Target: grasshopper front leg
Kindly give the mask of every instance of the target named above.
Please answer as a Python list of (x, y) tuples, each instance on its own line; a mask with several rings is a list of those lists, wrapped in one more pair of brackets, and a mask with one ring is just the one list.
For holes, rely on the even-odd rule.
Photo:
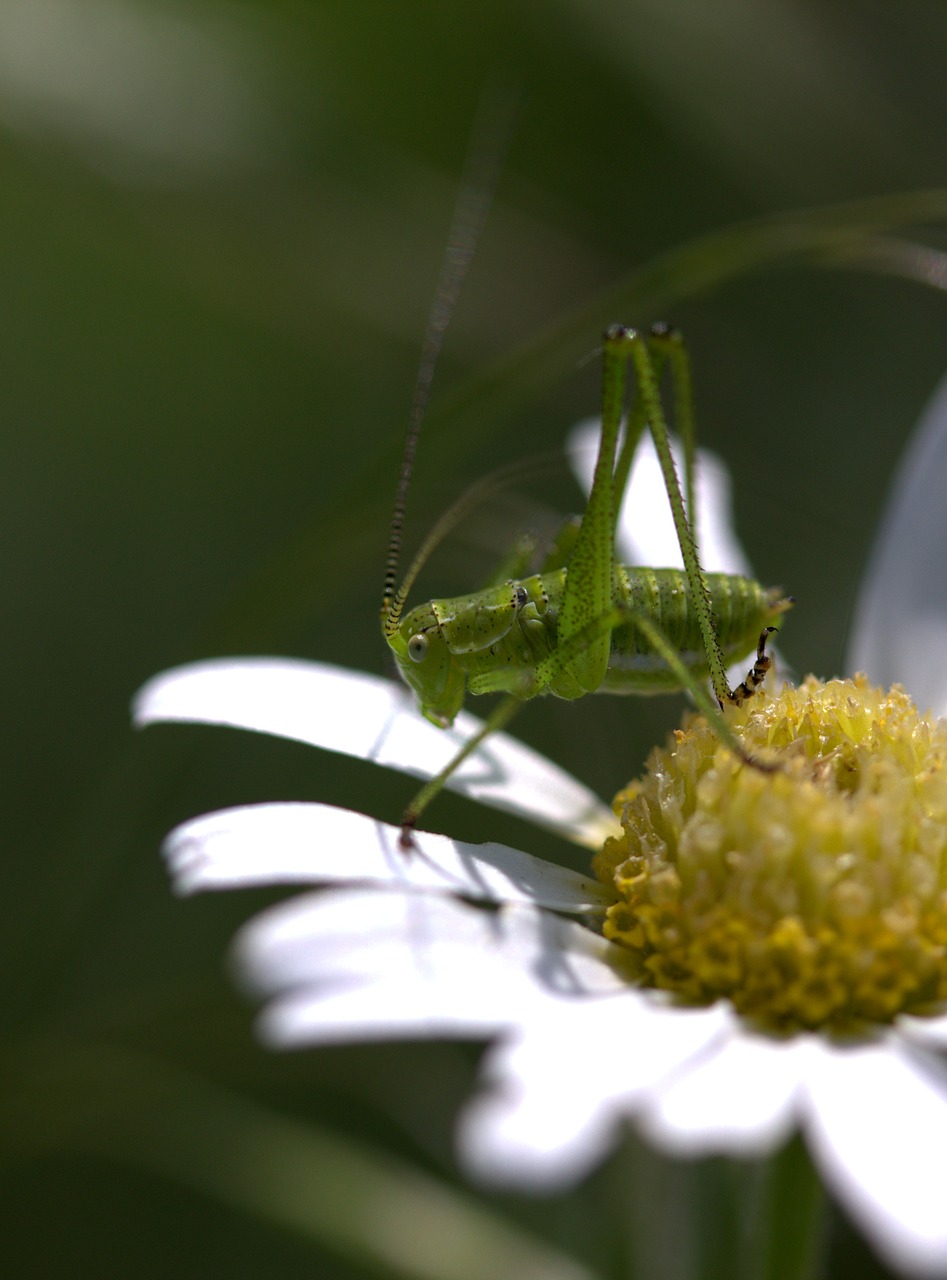
[(402, 815), (399, 844), (406, 852), (414, 848), (413, 834), (420, 816), (444, 787), (449, 779), (462, 764), (492, 734), (503, 729), (522, 706), (522, 701), (514, 694), (507, 694), (486, 719), (478, 731), (468, 739), (443, 769), (426, 783), (413, 798)]

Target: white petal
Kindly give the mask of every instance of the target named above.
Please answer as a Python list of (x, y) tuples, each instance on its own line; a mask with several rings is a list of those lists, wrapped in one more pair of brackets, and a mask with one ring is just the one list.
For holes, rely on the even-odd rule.
[(555, 1058), (544, 1063), (545, 1070), (533, 1069), (528, 1078), (512, 1075), (495, 1086), (490, 1094), (467, 1106), (462, 1114), (457, 1135), (460, 1160), (471, 1175), (488, 1184), (541, 1194), (565, 1190), (577, 1182), (609, 1153), (619, 1134), (620, 1115), (597, 1095), (595, 1076), (583, 1085), (573, 1080), (562, 1088)]
[(939, 1016), (924, 1017), (903, 1015), (897, 1021), (897, 1027), (911, 1043), (919, 1046), (942, 1051), (947, 1050), (947, 1015), (943, 1014)]
[(947, 502), (943, 499), (947, 482), (947, 380), (943, 381), (929, 402), (900, 463), (856, 604), (850, 637), (848, 670), (861, 670), (882, 686), (900, 680), (922, 709), (930, 708), (935, 715), (947, 715), (947, 576), (942, 570), (947, 539)]
[(809, 1072), (806, 1130), (809, 1145), (828, 1182), (875, 1246), (899, 1272), (915, 1275), (947, 1275), (947, 1184), (943, 1175), (947, 1145), (947, 1077), (943, 1064), (900, 1043), (896, 1032), (879, 1042), (842, 1049), (825, 1044), (817, 1068)]
[(535, 1014), (535, 1008), (622, 988), (609, 960), (613, 946), (594, 933), (547, 913), (519, 907), (488, 911), (435, 895), (351, 890), (302, 897), (261, 914), (239, 933), (236, 946), (237, 962), (245, 983), (257, 993), (277, 997), (264, 1014), (262, 1028), (267, 1040), (284, 1045), (329, 1041), (414, 1036), (488, 1036)]
[(648, 1104), (652, 1090), (686, 1065), (712, 1051), (735, 1031), (731, 1012), (722, 1002), (708, 1009), (679, 1009), (629, 988), (620, 996), (559, 1007), (552, 1018), (531, 1017), (512, 1040), (499, 1043), (485, 1058), (488, 1089), (470, 1104), (462, 1117), (459, 1135), (461, 1157), (469, 1169), (484, 1180), (544, 1192), (572, 1185), (606, 1154), (618, 1134), (622, 1120)]
[(485, 999), (477, 999), (472, 1006), (444, 987), (429, 991), (419, 987), (381, 983), (372, 987), (341, 993), (298, 992), (273, 1000), (259, 1016), (256, 1026), (258, 1037), (271, 1048), (290, 1049), (340, 1043), (360, 1043), (386, 1040), (445, 1039), (486, 1040), (501, 1032), (511, 1019), (509, 1009), (502, 1003), (487, 1008)]
[(742, 1029), (660, 1085), (642, 1114), (642, 1126), (647, 1136), (657, 1145), (673, 1153), (685, 1155), (716, 1153), (755, 1157), (771, 1152), (785, 1140), (794, 1124), (796, 1103), (810, 1050), (806, 1038), (774, 1039)]
[(600, 911), (613, 897), (593, 878), (498, 843), (470, 845), (445, 836), (416, 832), (414, 849), (406, 851), (399, 846), (399, 829), (354, 812), (327, 805), (304, 803), (271, 803), (218, 811), (187, 822), (172, 831), (162, 847), (177, 890), (181, 893), (279, 883), (370, 883), (393, 887), (410, 887), (495, 902), (527, 902), (569, 912)]
[[(646, 430), (637, 448), (619, 519), (618, 536), (621, 552), (627, 563), (656, 567), (682, 567), (683, 562), (660, 467), (650, 435)], [(729, 477), (723, 463), (709, 451), (699, 449), (697, 459), (697, 480), (698, 536), (702, 566), (708, 571), (753, 576), (749, 563), (733, 532)], [(592, 420), (578, 425), (570, 434), (567, 447), (574, 471), (587, 491), (591, 484), (600, 430), (598, 421)], [(679, 479), (683, 477), (681, 448), (676, 440), (671, 442)]]
[(451, 898), (398, 891), (384, 892), (355, 888), (327, 893), (303, 895), (258, 914), (238, 935), (242, 966), (256, 990), (269, 994), (308, 984), (340, 987), (410, 973), (451, 989), (458, 980), (484, 986), (490, 981), (512, 982), (562, 997), (609, 993), (628, 989), (611, 965), (616, 947), (595, 932), (555, 915), (526, 906), (509, 906), (489, 911)]
[[(482, 724), (462, 711), (451, 730), (439, 730), (417, 714), (408, 691), (395, 682), (318, 663), (269, 658), (213, 660), (178, 668), (153, 678), (137, 695), (132, 713), (138, 726), (163, 721), (212, 723), (270, 733), (396, 768), (424, 779), (437, 774)], [(506, 735), (495, 734), (457, 770), (447, 786), (485, 804), (521, 815), (576, 842), (594, 848), (618, 829), (611, 811), (594, 794), (554, 764)]]

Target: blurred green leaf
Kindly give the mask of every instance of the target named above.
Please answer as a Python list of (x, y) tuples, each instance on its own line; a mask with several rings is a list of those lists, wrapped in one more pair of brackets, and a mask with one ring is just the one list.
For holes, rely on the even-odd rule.
[(152, 1171), (306, 1239), (320, 1249), (348, 1258), (371, 1274), (419, 1280), (519, 1280), (530, 1275), (548, 1280), (592, 1280), (589, 1270), (529, 1235), (470, 1197), (384, 1153), (317, 1128), (153, 1059), (105, 1046), (89, 1049), (58, 1043), (13, 1060), (20, 1071), (11, 1081), (8, 1065), (2, 1120), (4, 1160), (36, 1154), (51, 1143)]

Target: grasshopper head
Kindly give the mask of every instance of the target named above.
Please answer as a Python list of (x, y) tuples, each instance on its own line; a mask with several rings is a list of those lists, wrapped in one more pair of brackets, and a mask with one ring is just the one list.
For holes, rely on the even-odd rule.
[(401, 676), (414, 693), (419, 709), (428, 720), (439, 727), (446, 728), (452, 724), (463, 703), (466, 685), (465, 673), (445, 642), (431, 605), (421, 605), (404, 617), (396, 631), (386, 639), (394, 654)]

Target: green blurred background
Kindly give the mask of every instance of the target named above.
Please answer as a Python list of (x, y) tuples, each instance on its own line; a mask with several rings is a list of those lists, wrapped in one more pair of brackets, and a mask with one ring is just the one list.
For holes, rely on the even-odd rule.
[[(277, 1059), (254, 1046), (251, 1009), (231, 988), (224, 962), (234, 928), (275, 892), (175, 902), (157, 852), (173, 823), (216, 806), (266, 799), (323, 798), (395, 818), (412, 788), (401, 778), (291, 744), (206, 728), (129, 729), (129, 698), (149, 675), (180, 662), (221, 653), (284, 653), (385, 670), (377, 619), (388, 518), (419, 349), (478, 103), (510, 89), (518, 104), (493, 206), (439, 366), (411, 501), (407, 541), (413, 545), (454, 494), (502, 462), (558, 446), (571, 423), (597, 409), (596, 340), (605, 323), (671, 319), (686, 330), (694, 359), (701, 438), (734, 468), (737, 523), (758, 574), (798, 597), (783, 649), (798, 671), (842, 671), (849, 611), (893, 465), (947, 362), (947, 297), (936, 288), (806, 251), (735, 269), (757, 232), (733, 232), (686, 256), (681, 245), (764, 216), (945, 184), (947, 7), (937, 0), (800, 0), (416, 1), (4, 0), (0, 7), (0, 359), (6, 846), (1, 937), (7, 945), (3, 1109), (5, 1274), (47, 1277), (443, 1274), (386, 1254), (370, 1211), (361, 1234), (307, 1204), (369, 1202), (365, 1179), (393, 1159), (607, 1276), (644, 1274), (628, 1211), (630, 1147), (576, 1195), (553, 1203), (498, 1202), (465, 1189), (453, 1168), (450, 1120), (475, 1075), (477, 1051), (455, 1046), (348, 1047)], [(622, 784), (681, 711), (672, 700), (531, 706), (515, 727), (606, 795)], [(426, 596), (474, 589), (498, 557), (483, 521), (444, 547), (421, 589)], [(431, 822), (466, 837), (498, 836), (557, 858), (575, 855), (507, 819), (445, 797)], [(569, 511), (580, 501), (564, 467), (522, 499)], [(862, 1245), (836, 1224), (834, 1274), (872, 1274)], [(936, 203), (905, 202), (899, 218), (928, 224), (906, 233), (937, 247)], [(402, 1230), (424, 1249), (426, 1182)], [(847, 242), (858, 259), (885, 256), (862, 240)]]

